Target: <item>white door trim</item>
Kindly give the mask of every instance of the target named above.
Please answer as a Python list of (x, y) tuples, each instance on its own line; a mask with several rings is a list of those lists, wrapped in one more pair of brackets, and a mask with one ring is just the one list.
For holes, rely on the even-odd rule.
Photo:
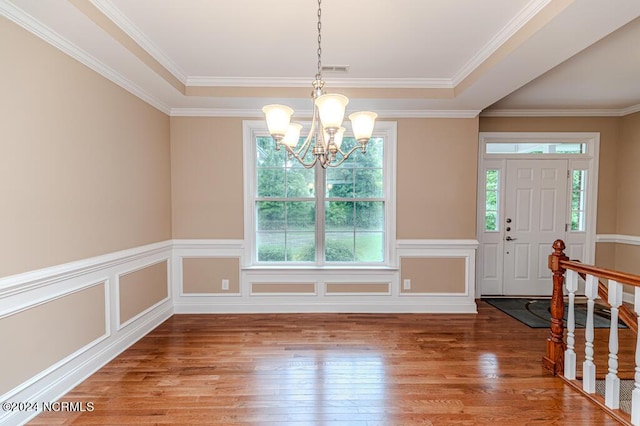
[[(485, 199), (485, 178), (487, 169), (499, 169), (502, 177), (506, 171), (506, 159), (569, 159), (569, 170), (580, 169), (587, 170), (586, 213), (585, 232), (580, 234), (580, 239), (585, 242), (580, 244), (581, 252), (580, 260), (586, 263), (593, 263), (595, 256), (597, 207), (600, 132), (479, 132), (477, 212), (477, 238), (479, 242), (476, 265), (476, 293), (480, 298), (483, 294), (483, 289), (485, 282), (485, 245), (486, 241), (484, 229)], [(586, 154), (486, 154), (486, 143), (555, 143), (580, 143), (586, 145)], [(494, 237), (498, 252), (503, 253), (504, 231), (502, 226)], [(500, 291), (502, 290), (502, 261), (496, 268)], [(568, 232), (566, 242), (569, 247), (576, 233)], [(504, 176), (500, 181), (500, 193), (505, 194)], [(500, 212), (504, 212), (504, 195), (499, 201)], [(575, 257), (571, 252), (566, 251), (570, 257)]]

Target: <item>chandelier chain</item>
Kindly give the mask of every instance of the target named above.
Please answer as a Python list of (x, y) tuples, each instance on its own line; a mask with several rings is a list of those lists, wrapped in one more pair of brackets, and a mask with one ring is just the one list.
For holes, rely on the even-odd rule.
[(321, 58), (322, 51), (321, 44), (322, 39), (321, 34), (321, 30), (322, 26), (321, 21), (321, 16), (322, 12), (321, 5), (321, 0), (318, 0), (318, 10), (317, 14), (318, 18), (317, 28), (318, 32), (318, 40), (317, 38), (318, 44), (317, 54), (318, 60), (318, 68), (316, 76), (316, 80), (322, 80), (321, 69), (322, 67)]
[(313, 110), (311, 126), (308, 134), (301, 143), (300, 133), (303, 126), (298, 123), (291, 123), (290, 119), (294, 111), (289, 107), (277, 104), (268, 105), (263, 108), (266, 118), (269, 131), (276, 144), (276, 151), (284, 146), (290, 160), (295, 158), (304, 168), (309, 169), (317, 165), (323, 168), (340, 166), (356, 151), (366, 154), (366, 146), (370, 139), (377, 114), (367, 111), (356, 112), (349, 115), (352, 125), (354, 137), (358, 142), (343, 151), (341, 147), (345, 129), (342, 125), (346, 106), (349, 101), (346, 96), (334, 93), (327, 94), (324, 90), (324, 82), (322, 78), (322, 13), (321, 0), (317, 0), (318, 7), (317, 14), (317, 73), (312, 85), (311, 99), (313, 103)]

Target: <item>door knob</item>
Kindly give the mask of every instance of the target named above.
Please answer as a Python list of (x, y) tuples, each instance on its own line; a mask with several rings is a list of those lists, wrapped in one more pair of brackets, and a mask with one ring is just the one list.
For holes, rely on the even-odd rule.
[(514, 241), (518, 239), (516, 238), (512, 238), (511, 236), (507, 236), (506, 239), (506, 241)]
[(509, 218), (507, 218), (506, 221), (506, 223), (510, 223), (513, 221)]

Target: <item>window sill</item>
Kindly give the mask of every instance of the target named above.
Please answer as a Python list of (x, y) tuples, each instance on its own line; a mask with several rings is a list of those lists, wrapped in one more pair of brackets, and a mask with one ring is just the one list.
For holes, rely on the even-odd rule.
[(367, 272), (394, 272), (399, 271), (399, 267), (370, 265), (352, 266), (330, 265), (324, 266), (302, 265), (298, 266), (288, 265), (254, 265), (241, 268), (241, 271), (246, 272), (272, 272), (276, 271), (293, 272), (307, 272), (311, 273), (326, 272), (354, 272), (358, 273)]

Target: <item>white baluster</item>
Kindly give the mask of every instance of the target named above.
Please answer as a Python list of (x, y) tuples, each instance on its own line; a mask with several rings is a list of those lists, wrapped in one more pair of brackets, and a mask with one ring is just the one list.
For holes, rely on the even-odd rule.
[(573, 380), (576, 378), (576, 364), (575, 341), (575, 293), (578, 288), (578, 275), (576, 271), (568, 270), (566, 276), (566, 286), (568, 294), (567, 331), (567, 348), (565, 351), (565, 356), (564, 375), (566, 379)]
[(622, 303), (622, 285), (610, 279), (608, 287), (608, 301), (611, 307), (611, 319), (610, 324), (609, 347), (608, 372), (606, 377), (605, 398), (605, 405), (610, 408), (615, 409), (619, 409), (620, 391), (620, 380), (618, 376), (618, 349), (619, 345), (618, 336), (618, 320), (619, 308)]
[(591, 275), (587, 275), (585, 290), (585, 295), (587, 298), (587, 316), (585, 332), (585, 360), (583, 363), (583, 390), (588, 393), (595, 393), (595, 383), (596, 367), (593, 361), (594, 357), (594, 348), (593, 344), (594, 336), (594, 301), (597, 296), (598, 282), (598, 278)]
[[(635, 361), (636, 366), (634, 379), (635, 381), (634, 389), (632, 393), (632, 400), (631, 423), (634, 425), (640, 425), (640, 339), (636, 338)], [(634, 309), (635, 313), (640, 315), (640, 290), (639, 286), (635, 288)], [(638, 325), (640, 330), (640, 316), (638, 317)]]

